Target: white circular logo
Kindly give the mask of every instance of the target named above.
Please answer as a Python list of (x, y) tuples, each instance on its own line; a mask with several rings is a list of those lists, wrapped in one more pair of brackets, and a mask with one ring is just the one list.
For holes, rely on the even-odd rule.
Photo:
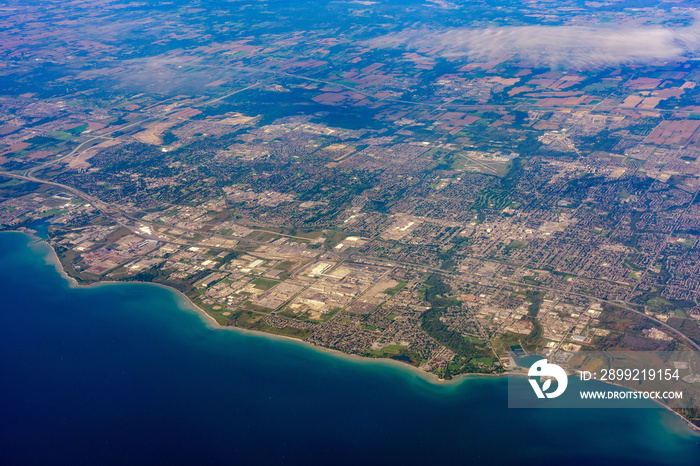
[[(541, 359), (533, 364), (528, 371), (528, 376), (537, 378), (530, 378), (529, 381), (538, 398), (555, 398), (563, 394), (567, 387), (568, 383), (568, 378), (565, 371), (558, 365), (548, 363), (546, 359)], [(551, 386), (552, 378), (556, 380), (557, 384), (557, 389), (550, 393), (547, 392)], [(543, 377), (550, 377), (545, 380), (540, 387), (540, 379)]]

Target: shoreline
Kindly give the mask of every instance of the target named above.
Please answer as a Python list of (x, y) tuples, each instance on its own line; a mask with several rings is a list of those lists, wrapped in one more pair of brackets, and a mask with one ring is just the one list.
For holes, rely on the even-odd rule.
[[(457, 386), (468, 380), (497, 377), (526, 376), (522, 374), (509, 374), (508, 372), (499, 374), (460, 374), (449, 380), (442, 379), (435, 374), (405, 363), (387, 358), (371, 358), (319, 346), (295, 338), (244, 328), (220, 325), (214, 318), (196, 304), (182, 292), (170, 286), (164, 284), (138, 281), (126, 282), (110, 280), (83, 284), (66, 272), (54, 248), (44, 239), (28, 232), (13, 230), (7, 230), (3, 232), (23, 234), (32, 240), (29, 245), (42, 245), (47, 247), (49, 252), (44, 257), (47, 264), (52, 265), (62, 278), (68, 282), (68, 286), (75, 289), (86, 288), (94, 288), (107, 285), (126, 284), (151, 285), (167, 290), (187, 305), (189, 310), (180, 306), (180, 309), (197, 315), (208, 329), (215, 331), (233, 331), (245, 336), (251, 336), (298, 344), (301, 347), (323, 353), (336, 358), (343, 359), (356, 363), (382, 365), (406, 372), (436, 386)], [(700, 427), (670, 407), (657, 400), (652, 400), (658, 405), (680, 418), (689, 429), (692, 434), (700, 437)], [(609, 385), (629, 390), (629, 388), (610, 382), (603, 382)]]
[(69, 283), (69, 287), (74, 289), (85, 288), (95, 288), (106, 285), (127, 284), (149, 285), (168, 290), (184, 302), (191, 309), (181, 309), (187, 312), (191, 312), (199, 316), (208, 329), (216, 331), (231, 331), (280, 341), (291, 342), (312, 350), (319, 351), (343, 359), (349, 359), (356, 363), (370, 363), (388, 365), (394, 368), (405, 370), (435, 385), (441, 386), (450, 385), (459, 385), (463, 380), (471, 378), (494, 377), (507, 377), (508, 373), (498, 374), (459, 374), (448, 380), (409, 364), (387, 358), (372, 358), (343, 352), (335, 349), (322, 347), (305, 341), (287, 336), (264, 332), (262, 331), (231, 326), (223, 326), (182, 292), (170, 286), (159, 283), (135, 281), (126, 282), (111, 280), (106, 280), (90, 283), (81, 283), (66, 272), (54, 248), (43, 239), (30, 233), (14, 230), (5, 231), (19, 233), (32, 238), (32, 243), (45, 245), (50, 251), (46, 258), (47, 264), (52, 265), (61, 276)]

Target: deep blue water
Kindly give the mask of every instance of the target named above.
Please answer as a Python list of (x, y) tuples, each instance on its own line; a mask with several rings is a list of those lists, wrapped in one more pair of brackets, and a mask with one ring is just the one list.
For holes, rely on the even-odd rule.
[(662, 409), (554, 410), (507, 409), (507, 381), (502, 378), (479, 378), (451, 384), (436, 384), (397, 364), (357, 361), (312, 349), (303, 344), (230, 330), (211, 330), (199, 315), (191, 311), (180, 296), (164, 288), (133, 283), (72, 289), (47, 261), (48, 247), (16, 232), (0, 234), (0, 464), (520, 464), (700, 464), (700, 440), (675, 415)]

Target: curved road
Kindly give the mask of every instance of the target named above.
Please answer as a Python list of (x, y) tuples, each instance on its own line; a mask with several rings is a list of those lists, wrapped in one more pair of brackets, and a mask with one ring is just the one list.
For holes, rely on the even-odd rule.
[[(635, 309), (626, 304), (613, 301), (609, 301), (595, 296), (556, 289), (548, 287), (491, 278), (490, 280), (505, 284), (528, 287), (538, 289), (568, 294), (598, 301), (621, 307), (624, 309), (639, 315), (659, 325), (666, 330), (679, 337), (700, 353), (700, 346), (683, 333), (668, 324)], [(114, 210), (107, 204), (98, 199), (70, 186), (60, 183), (43, 180), (32, 176), (22, 175), (10, 172), (0, 171), (0, 175), (32, 182), (54, 186), (65, 190), (88, 202), (122, 227), (128, 227), (113, 216), (117, 213), (124, 216), (122, 212)], [(385, 261), (395, 264), (399, 264), (412, 267), (417, 267), (446, 275), (452, 275), (444, 270), (397, 261)], [(370, 259), (374, 262), (386, 262), (382, 259)]]

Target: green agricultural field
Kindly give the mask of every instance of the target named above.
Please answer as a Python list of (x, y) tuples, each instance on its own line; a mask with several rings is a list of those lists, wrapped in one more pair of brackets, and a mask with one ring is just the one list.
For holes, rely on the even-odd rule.
[(261, 278), (259, 277), (260, 278), (255, 278), (252, 282), (256, 288), (263, 290), (267, 290), (273, 287), (279, 283), (279, 281), (270, 279)]
[(475, 357), (470, 359), (469, 363), (476, 364), (483, 364), (489, 367), (493, 364), (494, 360), (493, 358), (487, 357)]
[(522, 249), (526, 247), (528, 243), (524, 241), (514, 240), (513, 240), (506, 246), (505, 247), (506, 250), (518, 249)]
[(384, 291), (385, 294), (393, 296), (406, 286), (408, 282), (406, 281), (400, 281), (397, 285)]

